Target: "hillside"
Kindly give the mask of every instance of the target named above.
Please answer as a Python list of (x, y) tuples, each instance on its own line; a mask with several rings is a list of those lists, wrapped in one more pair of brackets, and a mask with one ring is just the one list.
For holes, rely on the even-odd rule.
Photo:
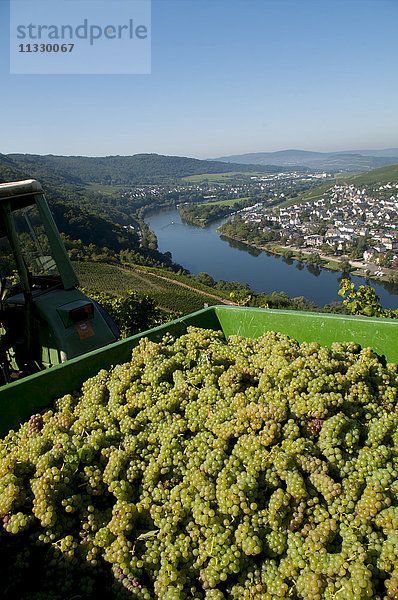
[(38, 179), (42, 185), (59, 230), (64, 238), (65, 244), (71, 255), (80, 260), (89, 260), (93, 258), (103, 260), (110, 259), (122, 252), (126, 261), (133, 261), (137, 263), (178, 269), (179, 265), (174, 266), (169, 256), (158, 252), (154, 243), (146, 243), (144, 223), (142, 227), (143, 238), (139, 240), (136, 232), (126, 225), (137, 225), (134, 215), (135, 205), (118, 204), (118, 199), (91, 192), (79, 178), (56, 168), (52, 168), (44, 161), (24, 154), (24, 161), (17, 161), (4, 155), (0, 155), (0, 182), (33, 178)]
[(390, 165), (351, 177), (347, 181), (356, 184), (354, 185), (367, 184), (378, 184), (376, 183), (385, 184), (391, 182), (398, 183), (398, 161), (394, 164)]
[(134, 224), (137, 209), (152, 204), (165, 206), (179, 198), (178, 194), (171, 198), (161, 199), (156, 195), (152, 198), (151, 192), (125, 196), (134, 186), (157, 185), (174, 185), (178, 182), (187, 183), (183, 178), (196, 177), (219, 177), (230, 174), (232, 178), (249, 176), (250, 174), (279, 173), (282, 169), (278, 167), (254, 167), (250, 165), (239, 165), (198, 160), (189, 158), (144, 154), (132, 156), (94, 157), (41, 156), (37, 155), (22, 154), (0, 155), (0, 183), (30, 178), (37, 179), (42, 184), (48, 199), (78, 206), (120, 225)]
[(37, 179), (43, 186), (47, 199), (50, 203), (58, 201), (67, 204), (72, 204), (96, 213), (97, 215), (120, 225), (129, 225), (132, 221), (133, 208), (118, 204), (113, 198), (97, 192), (93, 192), (79, 177), (51, 166), (40, 158), (32, 155), (23, 155), (23, 159), (19, 160), (6, 155), (0, 154), (0, 183), (28, 179)]
[(73, 205), (68, 205), (61, 202), (52, 202), (50, 205), (55, 220), (60, 231), (74, 240), (81, 240), (84, 245), (94, 244), (99, 247), (105, 247), (114, 252), (119, 252), (124, 249), (131, 250), (138, 250), (139, 242), (137, 234), (129, 228), (125, 228), (90, 212), (86, 210)]
[(186, 314), (202, 309), (204, 304), (213, 305), (227, 303), (232, 303), (225, 299), (228, 295), (219, 290), (199, 284), (195, 279), (160, 269), (144, 267), (135, 265), (117, 264), (110, 264), (86, 261), (74, 263), (80, 283), (88, 292), (98, 290), (123, 297), (130, 290), (134, 290), (140, 295), (149, 295), (157, 305), (167, 312), (177, 311)]
[(135, 231), (130, 228), (123, 227), (77, 206), (64, 204), (60, 202), (52, 202), (50, 206), (55, 220), (71, 258), (82, 261), (91, 260), (107, 261), (122, 260), (126, 262), (132, 262), (142, 265), (157, 266), (174, 270), (179, 270), (181, 266), (173, 263), (170, 254), (159, 252), (154, 245), (145, 243), (144, 234), (141, 243)]
[[(16, 154), (8, 155), (0, 154), (0, 182), (34, 178), (40, 181), (50, 202), (60, 202), (64, 204), (77, 206), (116, 224), (127, 226), (137, 224), (137, 211), (142, 208), (166, 208), (181, 199), (181, 191), (159, 194), (159, 190), (153, 194), (147, 185), (162, 186), (170, 188), (180, 183), (187, 186), (187, 178), (206, 178), (229, 176), (235, 179), (246, 180), (253, 174), (257, 175), (278, 173), (284, 169), (277, 167), (257, 167), (198, 160), (192, 158), (146, 154), (131, 156), (90, 157)], [(136, 194), (129, 193), (135, 186), (143, 188)]]
[(131, 156), (115, 156), (99, 157), (39, 155), (17, 154), (0, 155), (0, 167), (4, 161), (10, 168), (26, 172), (36, 173), (52, 171), (53, 177), (60, 183), (66, 181), (80, 185), (95, 183), (105, 185), (123, 185), (128, 186), (137, 184), (158, 183), (167, 180), (206, 173), (227, 173), (233, 171), (249, 172), (258, 171), (266, 173), (277, 173), (284, 169), (275, 166), (258, 168), (251, 165), (202, 160), (184, 157), (170, 156), (165, 156), (154, 154), (139, 154)]
[(398, 148), (383, 150), (367, 150), (332, 152), (317, 152), (298, 150), (287, 150), (275, 152), (267, 152), (251, 153), (239, 155), (224, 156), (214, 160), (229, 162), (238, 162), (243, 164), (266, 165), (276, 165), (280, 167), (285, 167), (303, 166), (314, 169), (327, 170), (335, 172), (341, 171), (354, 172), (364, 171), (392, 164), (398, 161)]
[(289, 206), (301, 202), (316, 200), (321, 197), (337, 183), (341, 183), (352, 184), (356, 186), (365, 185), (383, 185), (389, 183), (398, 183), (398, 161), (397, 163), (352, 176), (339, 178), (318, 187), (310, 190), (301, 195), (297, 198), (281, 203), (279, 207)]

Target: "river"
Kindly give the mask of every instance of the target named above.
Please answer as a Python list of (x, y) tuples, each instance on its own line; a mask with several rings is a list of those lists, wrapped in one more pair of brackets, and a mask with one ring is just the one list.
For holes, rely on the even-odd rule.
[[(214, 222), (206, 229), (182, 223), (178, 209), (158, 211), (147, 216), (146, 221), (157, 236), (159, 250), (162, 252), (171, 251), (173, 261), (180, 264), (194, 274), (207, 271), (215, 280), (235, 281), (248, 284), (253, 291), (269, 293), (284, 291), (290, 298), (303, 296), (321, 306), (342, 299), (338, 295), (340, 273), (314, 267), (265, 252), (256, 251), (242, 244), (222, 239), (215, 229), (226, 220), (224, 219)], [(387, 284), (381, 285), (372, 281), (371, 285), (376, 289), (376, 293), (380, 296), (384, 308), (398, 308), (398, 288)], [(366, 282), (363, 277), (351, 277), (352, 282), (362, 285)]]

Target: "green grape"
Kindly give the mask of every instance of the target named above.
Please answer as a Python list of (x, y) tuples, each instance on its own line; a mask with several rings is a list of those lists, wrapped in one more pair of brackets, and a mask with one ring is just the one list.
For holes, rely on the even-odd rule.
[(224, 600), (276, 600), (280, 598), (315, 600), (398, 598), (398, 441), (397, 366), (384, 364), (375, 354), (352, 343), (332, 344), (330, 350), (314, 343), (299, 343), (278, 332), (268, 332), (255, 340), (232, 336), (226, 342), (220, 332), (191, 327), (177, 339), (167, 333), (159, 344), (143, 338), (132, 351), (131, 360), (88, 379), (80, 390), (56, 400), (54, 408), (35, 415), (0, 441), (0, 557), (5, 570), (0, 585), (3, 599), (60, 600), (69, 597), (157, 600)]

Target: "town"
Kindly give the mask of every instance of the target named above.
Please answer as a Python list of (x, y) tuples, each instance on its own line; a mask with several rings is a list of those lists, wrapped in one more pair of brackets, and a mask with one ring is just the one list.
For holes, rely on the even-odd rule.
[(319, 197), (310, 201), (291, 203), (282, 202), (282, 204), (270, 208), (258, 203), (242, 210), (239, 214), (244, 223), (254, 225), (265, 234), (273, 233), (271, 240), (279, 239), (284, 248), (319, 254), (328, 257), (348, 256), (353, 267), (364, 269), (368, 275), (383, 276), (387, 274), (385, 268), (398, 268), (398, 241), (397, 237), (398, 219), (398, 184), (392, 182), (382, 185), (356, 187), (352, 184), (336, 184)]

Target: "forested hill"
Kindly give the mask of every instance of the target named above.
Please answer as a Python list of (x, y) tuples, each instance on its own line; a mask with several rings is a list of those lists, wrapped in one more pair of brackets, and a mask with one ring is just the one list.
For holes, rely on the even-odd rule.
[(97, 215), (116, 223), (123, 225), (131, 224), (134, 208), (124, 207), (121, 211), (110, 198), (97, 192), (93, 192), (88, 185), (75, 175), (67, 173), (47, 163), (32, 155), (21, 155), (24, 159), (18, 160), (9, 156), (0, 154), (0, 183), (28, 179), (37, 179), (42, 185), (47, 199), (51, 204), (56, 201), (75, 205), (93, 212)]
[(67, 183), (77, 185), (84, 185), (85, 182), (75, 173), (63, 170), (61, 165), (53, 164), (49, 163), (44, 157), (38, 155), (20, 154), (10, 155), (0, 154), (0, 182), (18, 180), (22, 178), (44, 179), (53, 184), (63, 184)]
[(138, 235), (131, 229), (122, 227), (74, 205), (69, 205), (59, 202), (51, 202), (51, 208), (59, 230), (71, 238), (76, 240), (80, 240), (86, 245), (93, 244), (99, 247), (105, 247), (114, 252), (118, 252), (123, 249), (132, 250), (136, 250), (139, 245)]
[(151, 183), (160, 183), (166, 180), (207, 173), (252, 172), (277, 173), (287, 168), (272, 166), (257, 166), (201, 160), (186, 157), (168, 156), (153, 154), (139, 154), (131, 156), (88, 157), (78, 156), (67, 156), (16, 154), (0, 155), (0, 166), (7, 166), (10, 173), (20, 171), (29, 172), (36, 178), (40, 180), (42, 171), (46, 176), (49, 170), (54, 174), (54, 178), (60, 180), (70, 179), (74, 184), (86, 184), (90, 183), (120, 185), (129, 185)]
[(133, 230), (122, 226), (135, 223), (135, 206), (122, 205), (118, 206), (114, 198), (90, 191), (89, 187), (76, 176), (71, 175), (27, 155), (23, 161), (18, 161), (0, 154), (0, 183), (33, 178), (41, 182), (58, 227), (64, 238), (67, 247), (75, 259), (92, 259), (96, 257), (102, 260), (113, 259), (122, 251), (126, 261), (152, 266), (173, 267), (170, 257), (157, 251), (156, 245), (151, 238), (147, 239), (144, 230), (141, 241)]
[(52, 202), (51, 207), (57, 226), (62, 233), (63, 239), (72, 259), (81, 261), (90, 260), (99, 260), (103, 262), (112, 262), (116, 261), (179, 270), (181, 266), (172, 262), (170, 253), (161, 253), (156, 248), (156, 243), (141, 243), (136, 232), (130, 228), (123, 227), (88, 211), (72, 204), (68, 205), (58, 202)]

